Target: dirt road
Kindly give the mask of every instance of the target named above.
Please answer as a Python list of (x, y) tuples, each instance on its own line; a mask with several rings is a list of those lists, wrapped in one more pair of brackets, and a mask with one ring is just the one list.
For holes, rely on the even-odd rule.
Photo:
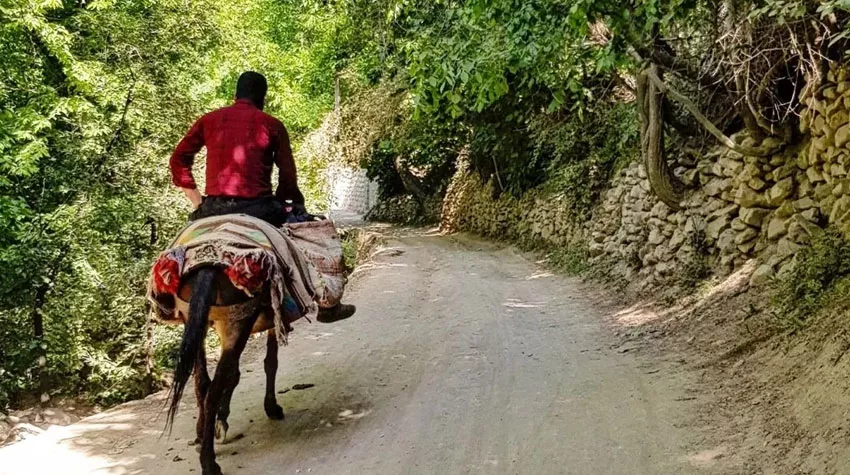
[[(464, 237), (445, 237), (411, 232), (389, 240), (385, 249), (356, 275), (348, 296), (360, 309), (352, 320), (330, 325), (304, 324), (297, 326), (290, 346), (282, 349), (278, 388), (314, 383), (313, 387), (278, 395), (287, 415), (284, 422), (269, 421), (263, 414), (263, 375), (261, 355), (256, 348), (242, 360), (242, 382), (234, 395), (229, 443), (216, 447), (224, 473), (403, 474), (668, 474), (699, 473), (712, 459), (711, 447), (699, 447), (690, 415), (696, 409), (683, 392), (690, 380), (671, 365), (618, 345), (606, 323), (606, 314), (596, 308), (577, 282), (555, 276), (511, 249)], [(128, 404), (63, 428), (53, 428), (44, 435), (0, 450), (0, 474), (150, 473), (160, 475), (199, 472), (196, 453), (186, 442), (193, 437), (194, 402), (188, 393), (171, 438), (159, 437), (163, 424), (161, 395)]]

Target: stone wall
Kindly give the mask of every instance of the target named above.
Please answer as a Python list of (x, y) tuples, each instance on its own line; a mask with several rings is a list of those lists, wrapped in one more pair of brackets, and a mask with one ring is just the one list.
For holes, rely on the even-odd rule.
[(336, 164), (332, 164), (327, 170), (327, 181), (329, 189), (329, 208), (330, 212), (339, 211), (345, 211), (363, 215), (376, 205), (378, 194), (378, 184), (369, 179), (365, 170)]
[[(533, 189), (520, 199), (503, 195), (495, 199), (492, 186), (474, 175), (460, 169), (449, 188), (443, 207), (442, 227), (448, 231), (464, 230), (495, 237), (557, 245), (586, 246), (593, 260), (614, 262), (613, 273), (645, 289), (666, 281), (696, 259), (703, 259), (714, 273), (724, 275), (756, 257), (758, 264), (750, 283), (757, 285), (770, 281), (775, 275), (790, 271), (796, 250), (807, 244), (813, 232), (830, 224), (850, 233), (850, 94), (850, 74), (843, 70), (829, 73), (825, 87), (803, 93), (804, 110), (801, 116), (801, 129), (805, 138), (796, 146), (769, 157), (746, 157), (719, 146), (697, 160), (681, 160), (673, 171), (690, 188), (679, 210), (673, 210), (652, 195), (644, 168), (637, 160), (618, 173), (588, 223), (576, 224), (563, 197)], [(775, 144), (760, 143), (741, 133), (732, 139), (750, 146)]]

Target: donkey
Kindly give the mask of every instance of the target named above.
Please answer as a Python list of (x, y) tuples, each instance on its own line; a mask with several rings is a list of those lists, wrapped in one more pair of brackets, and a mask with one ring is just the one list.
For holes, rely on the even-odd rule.
[[(214, 438), (226, 439), (231, 396), (240, 379), (239, 360), (251, 334), (267, 331), (267, 351), (264, 363), (266, 382), (264, 409), (269, 419), (284, 420), (284, 411), (276, 400), (275, 381), (278, 364), (278, 347), (268, 287), (252, 299), (236, 288), (222, 271), (214, 267), (204, 267), (182, 279), (178, 295), (183, 302), (189, 302), (188, 308), (181, 312), (184, 319), (184, 330), (173, 380), (167, 417), (167, 428), (171, 427), (189, 377), (194, 372), (195, 392), (199, 409), (196, 428), (196, 444), (200, 444), (200, 461), (203, 475), (221, 475), (220, 467), (215, 461)], [(204, 340), (211, 325), (221, 340), (221, 356), (212, 379), (209, 378)], [(248, 311), (246, 318), (233, 319), (229, 318), (233, 311)]]

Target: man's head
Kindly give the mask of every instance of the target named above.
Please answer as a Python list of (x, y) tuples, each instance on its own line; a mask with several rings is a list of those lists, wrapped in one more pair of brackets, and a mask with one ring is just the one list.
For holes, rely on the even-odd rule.
[(236, 99), (249, 99), (258, 109), (263, 109), (267, 90), (267, 82), (265, 77), (258, 73), (252, 71), (248, 71), (241, 74), (237, 81), (236, 94)]

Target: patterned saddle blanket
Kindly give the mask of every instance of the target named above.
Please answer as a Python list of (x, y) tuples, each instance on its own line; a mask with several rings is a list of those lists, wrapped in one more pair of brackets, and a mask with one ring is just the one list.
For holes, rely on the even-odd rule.
[(275, 324), (280, 344), (286, 344), (288, 323), (302, 317), (314, 318), (320, 307), (331, 307), (341, 300), (345, 282), (341, 245), (333, 223), (328, 221), (289, 224), (279, 229), (262, 220), (245, 215), (224, 215), (196, 220), (184, 228), (168, 249), (160, 254), (152, 268), (148, 284), (148, 296), (157, 320), (168, 323), (181, 319), (177, 313), (178, 293), (182, 277), (203, 266), (214, 266), (222, 270), (235, 287), (252, 297), (269, 285)]

